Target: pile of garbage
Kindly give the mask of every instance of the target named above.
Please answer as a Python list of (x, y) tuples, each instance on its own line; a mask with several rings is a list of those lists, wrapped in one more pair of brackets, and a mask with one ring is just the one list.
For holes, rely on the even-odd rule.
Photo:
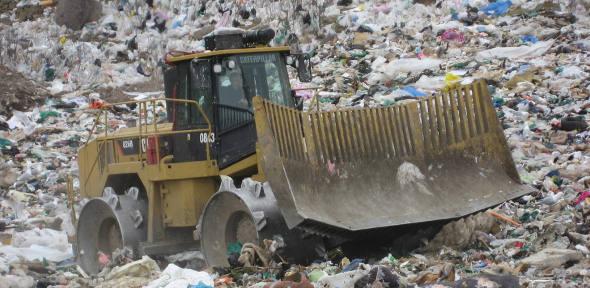
[[(0, 68), (1, 76), (0, 125), (0, 287), (24, 287), (56, 285), (82, 286), (215, 287), (251, 286), (258, 287), (363, 287), (377, 285), (392, 287), (418, 286), (517, 287), (581, 287), (590, 281), (590, 135), (588, 128), (590, 101), (590, 6), (587, 1), (501, 0), (431, 1), (385, 0), (212, 1), (158, 0), (80, 1), (70, 1), (0, 0)], [(537, 192), (503, 204), (492, 210), (451, 223), (414, 253), (403, 255), (382, 255), (376, 258), (350, 259), (340, 253), (331, 253), (307, 267), (278, 264), (267, 268), (253, 252), (251, 266), (198, 272), (200, 255), (162, 259), (143, 258), (135, 261), (127, 256), (108, 264), (100, 275), (89, 276), (76, 265), (71, 242), (74, 236), (72, 206), (79, 212), (80, 200), (68, 201), (68, 186), (78, 190), (76, 154), (94, 124), (94, 115), (90, 110), (97, 101), (154, 97), (163, 93), (161, 68), (167, 51), (204, 51), (203, 35), (222, 27), (258, 28), (271, 26), (277, 33), (271, 45), (288, 45), (310, 55), (314, 66), (313, 85), (322, 88), (318, 91), (298, 90), (308, 110), (317, 99), (320, 109), (389, 106), (427, 96), (447, 86), (469, 83), (475, 79), (486, 79), (522, 181), (536, 188)], [(110, 116), (109, 129), (124, 128), (129, 118), (137, 117), (137, 110), (126, 109)], [(102, 7), (86, 13), (80, 13), (80, 7)], [(237, 250), (246, 254), (252, 246), (244, 245)]]
[(14, 72), (0, 65), (0, 76), (2, 80), (0, 83), (0, 115), (11, 116), (12, 110), (24, 111), (34, 107), (38, 103), (45, 98), (47, 91), (40, 85), (18, 73)]

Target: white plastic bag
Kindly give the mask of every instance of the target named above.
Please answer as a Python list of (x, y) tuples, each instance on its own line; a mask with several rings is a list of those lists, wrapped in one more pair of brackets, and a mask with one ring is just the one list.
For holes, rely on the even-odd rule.
[(213, 287), (214, 285), (212, 277), (208, 273), (204, 272), (200, 272), (190, 269), (184, 269), (177, 266), (173, 264), (169, 264), (163, 272), (159, 278), (149, 283), (146, 287), (149, 288), (185, 288), (189, 285), (195, 285), (201, 282), (206, 285)]
[(65, 252), (71, 250), (71, 245), (68, 241), (67, 234), (63, 231), (59, 231), (51, 229), (44, 229), (34, 228), (36, 229), (19, 232), (15, 232), (13, 235), (13, 239), (12, 244), (14, 247), (21, 248), (31, 247), (33, 245), (38, 245), (54, 249)]
[(74, 255), (71, 246), (69, 247), (68, 251), (63, 251), (38, 245), (36, 244), (26, 248), (19, 248), (11, 246), (0, 245), (0, 254), (6, 255), (10, 263), (17, 261), (19, 261), (19, 257), (21, 257), (28, 261), (32, 261), (37, 260), (41, 261), (45, 259), (52, 262), (60, 262), (72, 258)]
[(358, 269), (360, 270), (351, 271), (329, 276), (325, 276), (319, 279), (316, 287), (328, 287), (351, 288), (355, 287), (355, 283), (369, 272), (368, 270), (362, 270)]
[(410, 72), (415, 73), (421, 72), (428, 69), (435, 70), (444, 62), (442, 60), (431, 58), (420, 59), (416, 58), (402, 58), (390, 62), (390, 63), (382, 65), (376, 68), (377, 71), (385, 73), (388, 77), (394, 77), (401, 73), (406, 73)]
[(529, 57), (538, 57), (543, 55), (550, 49), (554, 42), (554, 40), (550, 40), (548, 41), (541, 41), (534, 44), (530, 46), (508, 47), (499, 47), (481, 51), (477, 55), (478, 57), (487, 59), (494, 58), (502, 58), (517, 59)]

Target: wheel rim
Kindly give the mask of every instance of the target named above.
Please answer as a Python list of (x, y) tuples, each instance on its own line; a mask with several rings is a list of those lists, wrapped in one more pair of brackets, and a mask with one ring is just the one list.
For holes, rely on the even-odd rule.
[(119, 226), (117, 222), (114, 218), (106, 218), (101, 224), (99, 229), (97, 246), (99, 251), (109, 256), (112, 254), (115, 249), (123, 247), (123, 241), (121, 231)]
[(251, 216), (241, 210), (232, 214), (228, 220), (226, 227), (226, 243), (227, 245), (238, 242), (243, 244), (249, 242), (256, 243), (257, 239), (257, 234), (255, 225)]

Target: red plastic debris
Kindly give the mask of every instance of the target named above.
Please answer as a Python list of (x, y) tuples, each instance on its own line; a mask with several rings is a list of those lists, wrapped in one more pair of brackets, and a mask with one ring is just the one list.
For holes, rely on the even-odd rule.
[(587, 191), (583, 192), (582, 192), (574, 202), (574, 206), (576, 206), (582, 202), (587, 198), (590, 197), (590, 190)]

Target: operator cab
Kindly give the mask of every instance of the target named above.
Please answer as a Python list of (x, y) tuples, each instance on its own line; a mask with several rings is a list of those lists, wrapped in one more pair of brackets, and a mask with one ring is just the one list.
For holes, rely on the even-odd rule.
[[(213, 127), (213, 132), (208, 135), (204, 133), (191, 132), (176, 134), (169, 139), (172, 144), (170, 154), (174, 155), (174, 162), (200, 161), (206, 159), (205, 145), (209, 145), (219, 168), (224, 168), (246, 157), (255, 153), (256, 133), (252, 100), (254, 96), (260, 96), (277, 104), (293, 108), (298, 108), (291, 89), (286, 64), (295, 62), (296, 56), (290, 55), (289, 47), (265, 47), (274, 36), (274, 31), (268, 29), (251, 32), (233, 31), (210, 35), (204, 38), (208, 52), (180, 56), (169, 59), (169, 66), (164, 73), (166, 97), (196, 101), (202, 109), (203, 113), (196, 106), (185, 103), (168, 103), (168, 120), (174, 123), (174, 130), (190, 130), (206, 128), (208, 119)], [(310, 69), (309, 62), (298, 67)], [(300, 75), (311, 75), (309, 71), (302, 71)], [(303, 64), (305, 59), (299, 56)]]

